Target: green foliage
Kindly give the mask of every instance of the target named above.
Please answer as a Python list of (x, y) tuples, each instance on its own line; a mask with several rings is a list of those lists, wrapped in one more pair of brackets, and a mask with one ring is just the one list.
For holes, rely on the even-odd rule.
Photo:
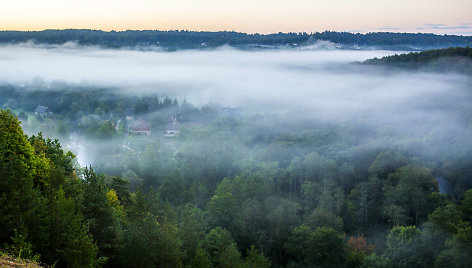
[[(138, 176), (134, 171), (130, 170), (129, 170), (125, 172), (120, 176), (128, 183), (129, 183), (129, 187), (130, 191), (135, 191), (141, 188), (141, 187), (143, 183), (143, 179), (139, 177)], [(113, 185), (112, 187), (113, 189), (118, 190), (118, 189), (113, 188)]]
[(206, 219), (203, 211), (194, 205), (189, 203), (188, 203), (183, 207), (180, 218), (180, 222), (178, 231), (180, 236), (182, 240), (182, 249), (185, 254), (185, 262), (188, 263), (197, 262), (204, 266), (206, 253), (204, 251), (201, 247), (201, 243), (205, 235), (205, 232), (207, 228)]
[(131, 201), (130, 198), (129, 182), (117, 176), (112, 176), (112, 181), (110, 187), (113, 191), (114, 190), (118, 198), (118, 200), (123, 206), (128, 207)]
[(389, 173), (394, 173), (396, 169), (407, 164), (407, 159), (402, 155), (398, 153), (387, 151), (385, 152), (382, 152), (378, 154), (376, 158), (371, 165), (368, 170), (371, 175), (376, 176), (380, 178), (386, 178)]
[(99, 248), (99, 254), (104, 257), (109, 258), (112, 262), (116, 260), (116, 255), (118, 250), (120, 230), (119, 222), (107, 197), (107, 189), (105, 185), (103, 177), (96, 174), (92, 168), (86, 168), (84, 172), (83, 185), (83, 197), (81, 211), (83, 215), (91, 233), (96, 240)]
[[(360, 221), (366, 225), (370, 223), (377, 223), (381, 217), (384, 198), (382, 189), (384, 185), (383, 181), (376, 177), (371, 177), (367, 180), (359, 184), (358, 191), (357, 202), (358, 200), (358, 216), (361, 220)], [(390, 213), (388, 213), (390, 219), (398, 218)], [(400, 220), (395, 220), (392, 224), (396, 224), (400, 223)]]
[[(124, 246), (120, 255), (121, 257), (120, 264), (126, 266), (149, 267), (159, 266), (166, 267), (180, 267), (185, 257), (185, 252), (183, 252), (182, 240), (179, 236), (179, 228), (168, 216), (172, 215), (172, 210), (164, 211), (168, 209), (164, 204), (162, 212), (162, 205), (160, 200), (154, 198), (154, 196), (145, 196), (139, 192), (130, 196), (132, 201), (127, 211), (128, 221), (124, 227)], [(162, 213), (162, 217), (158, 215)]]
[(393, 267), (413, 267), (420, 266), (422, 261), (419, 250), (420, 244), (419, 237), (420, 239), (420, 233), (418, 229), (414, 226), (396, 226), (390, 230), (388, 235), (386, 244), (385, 257), (391, 260)]
[(347, 250), (345, 242), (345, 236), (332, 228), (328, 227), (317, 227), (314, 231), (307, 226), (301, 225), (294, 229), (285, 246), (288, 253), (296, 259), (299, 264), (320, 266), (323, 265), (332, 267), (336, 266), (337, 267), (345, 265), (347, 260)]
[(461, 222), (461, 217), (460, 213), (455, 204), (449, 203), (447, 206), (443, 207), (436, 208), (433, 213), (429, 214), (429, 221), (434, 224), (438, 227), (447, 232), (451, 233), (456, 233), (458, 224)]
[(18, 233), (16, 229), (14, 231), (14, 235), (15, 236), (11, 237), (12, 243), (12, 245), (11, 246), (7, 246), (6, 249), (10, 254), (20, 259), (29, 259), (34, 261), (38, 261), (40, 257), (40, 255), (36, 254), (33, 253), (32, 246), (31, 244), (27, 242), (24, 235)]
[(197, 247), (194, 257), (191, 260), (190, 265), (191, 267), (200, 268), (207, 268), (211, 267), (211, 263), (207, 252), (201, 247)]
[[(426, 218), (428, 205), (427, 203), (429, 194), (434, 191), (437, 191), (437, 183), (435, 182), (430, 170), (426, 168), (418, 166), (406, 166), (397, 169), (396, 172), (389, 177), (390, 183), (391, 185), (385, 187), (385, 213), (394, 225), (398, 225), (406, 222), (418, 224), (418, 223)], [(411, 219), (409, 221), (407, 217)]]
[(240, 210), (240, 206), (238, 205), (237, 200), (230, 192), (226, 192), (220, 195), (216, 195), (212, 197), (207, 206), (207, 210), (209, 221), (212, 226), (219, 226), (233, 230), (236, 228), (236, 222), (239, 217)]
[(7, 242), (13, 235), (13, 229), (21, 230), (31, 223), (29, 220), (38, 211), (39, 193), (34, 185), (38, 182), (42, 174), (46, 173), (48, 166), (47, 160), (40, 156), (35, 156), (33, 148), (28, 141), (21, 128), (16, 118), (8, 111), (0, 111), (0, 212), (0, 228), (2, 231), (0, 234), (0, 242)]
[(125, 266), (148, 267), (155, 266), (158, 261), (158, 244), (159, 224), (157, 220), (157, 217), (148, 212), (149, 213), (142, 214), (138, 217), (132, 218), (132, 222), (129, 222), (126, 227), (126, 231), (124, 237), (125, 246), (121, 255), (121, 263)]
[(371, 255), (365, 258), (363, 263), (363, 267), (374, 268), (385, 268), (392, 267), (392, 261), (389, 259), (383, 256), (377, 255), (376, 253), (372, 253)]
[(47, 164), (45, 159), (39, 156), (35, 156), (33, 148), (28, 141), (26, 135), (24, 135), (19, 123), (17, 119), (8, 111), (0, 110), (0, 127), (2, 158), (10, 160), (17, 160), (18, 168), (29, 172), (31, 177), (39, 176), (47, 172)]
[(338, 231), (342, 232), (343, 230), (343, 222), (342, 218), (337, 216), (331, 212), (320, 208), (316, 208), (308, 215), (305, 221), (305, 223), (313, 229), (315, 229), (318, 227), (330, 227)]
[(271, 265), (271, 261), (262, 254), (258, 252), (254, 245), (251, 245), (251, 246), (247, 251), (246, 257), (244, 261), (244, 266), (248, 268), (269, 268)]
[(220, 227), (215, 227), (217, 228), (212, 229), (206, 236), (204, 243), (204, 247), (207, 251), (212, 257), (218, 256), (223, 252), (225, 248), (234, 243), (234, 241), (232, 237), (231, 236), (230, 232)]
[(437, 208), (430, 216), (430, 221), (437, 226), (446, 231), (449, 235), (446, 240), (444, 249), (435, 260), (435, 266), (440, 267), (446, 265), (452, 265), (456, 267), (467, 267), (472, 265), (472, 229), (470, 219), (470, 189), (465, 194), (460, 206), (449, 204), (443, 208)]
[(35, 149), (35, 153), (39, 155), (43, 154), (51, 161), (55, 168), (61, 169), (65, 176), (71, 176), (74, 170), (73, 166), (73, 162), (75, 155), (69, 151), (65, 153), (63, 150), (61, 145), (57, 139), (53, 141), (50, 138), (44, 139), (42, 133), (39, 133), (38, 136), (32, 136), (28, 139), (31, 144)]
[(468, 43), (469, 46), (465, 47), (453, 47), (442, 49), (436, 49), (399, 55), (387, 56), (377, 60), (377, 58), (365, 61), (364, 64), (373, 65), (382, 65), (410, 69), (421, 69), (439, 72), (458, 72), (464, 74), (470, 74), (472, 65), (472, 49)]
[(214, 263), (217, 267), (232, 268), (237, 268), (242, 267), (242, 264), (241, 255), (237, 248), (235, 243), (233, 243), (225, 248), (215, 259), (214, 257)]
[(98, 129), (95, 135), (97, 139), (101, 139), (104, 140), (114, 138), (117, 136), (116, 130), (114, 124), (110, 121), (107, 120)]
[(209, 231), (206, 237), (203, 244), (204, 249), (207, 251), (213, 264), (218, 267), (240, 267), (242, 264), (241, 255), (237, 248), (236, 249), (236, 244), (231, 236), (230, 232), (219, 227), (217, 227)]
[[(8, 112), (0, 111), (0, 124), (2, 128), (1, 146), (3, 154), (0, 162), (2, 175), (1, 198), (2, 206), (2, 234), (6, 235), (16, 233), (12, 237), (13, 249), (18, 256), (34, 257), (33, 250), (41, 255), (41, 260), (49, 263), (68, 264), (75, 267), (82, 266), (91, 266), (98, 264), (96, 257), (98, 249), (89, 233), (81, 215), (77, 211), (80, 184), (76, 183), (71, 162), (74, 156), (70, 153), (64, 154), (58, 141), (44, 140), (41, 135), (27, 139), (16, 120)], [(2, 243), (9, 240), (1, 237)], [(17, 228), (22, 231), (17, 233)], [(27, 240), (25, 234), (29, 234)]]
[(186, 184), (181, 175), (177, 172), (173, 172), (167, 176), (163, 181), (161, 185), (159, 186), (158, 191), (159, 194), (162, 199), (170, 202), (176, 205), (182, 205), (188, 202), (192, 199), (192, 196), (188, 186)]
[(84, 220), (81, 214), (75, 212), (76, 210), (74, 202), (71, 198), (66, 198), (63, 191), (59, 190), (55, 198), (56, 202), (50, 203), (51, 214), (49, 220), (50, 223), (48, 232), (51, 234), (49, 241), (49, 256), (48, 262), (53, 262), (57, 260), (51, 257), (55, 257), (60, 261), (59, 264), (64, 265), (68, 264), (75, 267), (86, 266), (91, 266), (100, 264), (100, 260), (96, 259), (99, 248), (95, 243), (91, 233), (89, 233), (89, 228), (84, 224)]
[(472, 265), (472, 229), (469, 223), (462, 223), (458, 228), (456, 233), (453, 237), (446, 242), (446, 249), (440, 253), (435, 262), (435, 267), (444, 267), (444, 265), (452, 266), (457, 267), (468, 267)]
[(471, 222), (472, 222), (472, 189), (468, 189), (464, 194), (463, 200), (461, 202), (460, 210), (461, 210), (463, 218), (468, 221)]

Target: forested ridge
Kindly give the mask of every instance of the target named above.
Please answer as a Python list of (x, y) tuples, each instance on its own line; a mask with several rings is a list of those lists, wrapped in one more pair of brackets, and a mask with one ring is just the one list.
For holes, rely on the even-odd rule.
[(0, 31), (0, 43), (9, 44), (14, 44), (32, 41), (38, 44), (63, 44), (67, 42), (76, 42), (81, 45), (95, 45), (110, 48), (133, 48), (148, 49), (152, 47), (167, 50), (204, 48), (212, 48), (227, 45), (244, 48), (251, 47), (287, 47), (308, 46), (320, 41), (328, 41), (338, 45), (338, 48), (343, 48), (370, 49), (368, 48), (407, 50), (421, 50), (437, 48), (445, 48), (455, 46), (472, 46), (472, 37), (468, 36), (442, 35), (418, 33), (399, 33), (381, 32), (361, 34), (357, 33), (327, 31), (312, 33), (301, 32), (297, 33), (251, 34), (231, 31), (209, 32), (202, 32), (182, 30), (168, 31), (148, 30), (140, 31), (134, 30), (105, 32), (98, 30), (76, 29), (67, 30), (19, 31)]
[(450, 48), (429, 50), (420, 52), (413, 52), (404, 54), (388, 56), (379, 59), (377, 58), (367, 60), (362, 63), (368, 65), (380, 65), (388, 67), (393, 67), (411, 70), (420, 70), (442, 72), (456, 72), (468, 75), (472, 75), (472, 48), (468, 47), (454, 47)]

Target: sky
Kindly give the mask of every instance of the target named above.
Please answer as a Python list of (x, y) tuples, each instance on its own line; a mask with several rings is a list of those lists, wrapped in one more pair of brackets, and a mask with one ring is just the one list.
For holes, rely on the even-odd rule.
[(83, 28), (106, 30), (162, 30), (235, 31), (251, 33), (298, 32), (312, 32), (328, 30), (355, 32), (375, 32), (379, 31), (400, 32), (424, 32), (442, 34), (472, 35), (472, 0), (466, 0), (304, 0), (241, 0), (235, 1), (219, 0), (68, 0), (16, 0), (0, 3), (0, 30), (33, 30)]

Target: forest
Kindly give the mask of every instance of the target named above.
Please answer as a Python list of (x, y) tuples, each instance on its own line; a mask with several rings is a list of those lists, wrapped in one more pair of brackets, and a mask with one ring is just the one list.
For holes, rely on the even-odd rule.
[(419, 33), (402, 33), (376, 32), (363, 34), (359, 33), (339, 32), (329, 31), (310, 33), (303, 32), (297, 33), (252, 34), (231, 31), (209, 32), (200, 32), (183, 30), (167, 31), (148, 30), (144, 31), (131, 30), (123, 31), (109, 31), (69, 29), (70, 30), (50, 30), (21, 32), (23, 31), (0, 31), (0, 43), (7, 44), (23, 43), (30, 41), (40, 44), (63, 44), (69, 42), (76, 42), (81, 45), (93, 45), (111, 48), (138, 48), (146, 50), (152, 47), (172, 51), (182, 49), (199, 49), (219, 47), (225, 45), (241, 48), (263, 48), (288, 47), (288, 48), (309, 46), (320, 41), (327, 41), (337, 44), (340, 48), (351, 49), (364, 49), (368, 48), (398, 50), (410, 50), (414, 51), (455, 46), (472, 46), (472, 40), (471, 36), (442, 35)]
[[(333, 65), (334, 88), (347, 90), (317, 102), (326, 92), (311, 96), (307, 104), (292, 92), (284, 93), (274, 86), (269, 90), (285, 96), (283, 102), (271, 97), (271, 91), (261, 92), (262, 97), (271, 101), (270, 105), (254, 97), (245, 99), (238, 105), (228, 105), (222, 100), (195, 102), (189, 97), (146, 90), (129, 90), (117, 86), (36, 79), (32, 81), (0, 84), (0, 246), (3, 253), (56, 267), (446, 267), (472, 267), (472, 110), (471, 97), (472, 82), (461, 62), (441, 61), (454, 74), (441, 76), (428, 67), (430, 62), (459, 55), (470, 58), (470, 47), (375, 59), (359, 64)], [(315, 76), (315, 81), (323, 85), (316, 66), (291, 64), (289, 68), (297, 74)], [(367, 110), (362, 110), (342, 97), (346, 91), (359, 98)], [(384, 68), (402, 62), (416, 62), (413, 69), (404, 66)], [(429, 97), (401, 92), (401, 85), (408, 91), (427, 92)], [(238, 57), (262, 57), (252, 51)], [(302, 87), (289, 79), (289, 87)], [(395, 87), (381, 87), (390, 80)], [(364, 68), (376, 68), (366, 76)], [(324, 69), (320, 74), (330, 77)], [(232, 89), (230, 81), (224, 86)], [(415, 74), (404, 74), (405, 69)], [(321, 106), (328, 101), (329, 108)]]
[(367, 60), (363, 64), (370, 65), (381, 65), (410, 70), (421, 70), (428, 71), (461, 73), (465, 75), (472, 75), (472, 48), (468, 47), (450, 47), (452, 48), (430, 50), (419, 52), (409, 53), (397, 55), (387, 56), (380, 59), (376, 58)]

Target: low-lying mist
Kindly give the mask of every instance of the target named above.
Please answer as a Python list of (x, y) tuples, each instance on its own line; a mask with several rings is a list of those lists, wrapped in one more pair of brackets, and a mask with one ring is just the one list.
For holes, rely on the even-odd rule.
[[(296, 132), (314, 128), (316, 122), (370, 129), (381, 138), (367, 141), (373, 146), (394, 147), (400, 144), (407, 147), (422, 142), (418, 150), (423, 150), (426, 142), (436, 152), (468, 148), (471, 126), (467, 119), (471, 113), (471, 86), (470, 79), (461, 75), (384, 70), (378, 67), (369, 67), (351, 64), (372, 58), (395, 54), (395, 51), (358, 50), (299, 50), (295, 49), (241, 50), (226, 47), (210, 50), (184, 50), (172, 52), (102, 49), (95, 47), (83, 47), (76, 44), (68, 44), (61, 46), (43, 46), (29, 44), (0, 46), (0, 80), (5, 84), (27, 87), (31, 90), (54, 90), (53, 84), (58, 81), (71, 85), (78, 85), (82, 88), (93, 87), (109, 88), (126, 95), (137, 96), (156, 95), (185, 100), (198, 107), (212, 103), (241, 108), (246, 117), (247, 131), (256, 130), (258, 136), (271, 135), (272, 130), (290, 133), (293, 124)], [(266, 116), (265, 125), (255, 119), (248, 119), (257, 114)]]
[(64, 81), (69, 83), (118, 87), (127, 93), (138, 95), (152, 93), (188, 99), (191, 103), (202, 104), (212, 101), (234, 106), (255, 105), (277, 105), (282, 110), (294, 107), (317, 111), (325, 116), (333, 115), (337, 117), (359, 111), (377, 112), (389, 110), (396, 113), (401, 112), (398, 105), (411, 106), (427, 96), (454, 92), (462, 81), (461, 77), (422, 74), (396, 73), (386, 74), (376, 70), (358, 69), (346, 65), (352, 62), (394, 54), (390, 51), (307, 50), (267, 50), (249, 51), (237, 50), (226, 47), (213, 50), (191, 50), (172, 52), (166, 52), (100, 49), (96, 47), (82, 47), (72, 44), (60, 46), (45, 46), (25, 44), (18, 46), (3, 46), (0, 50), (0, 80), (12, 83), (23, 83), (38, 79), (48, 83), (52, 81)]

